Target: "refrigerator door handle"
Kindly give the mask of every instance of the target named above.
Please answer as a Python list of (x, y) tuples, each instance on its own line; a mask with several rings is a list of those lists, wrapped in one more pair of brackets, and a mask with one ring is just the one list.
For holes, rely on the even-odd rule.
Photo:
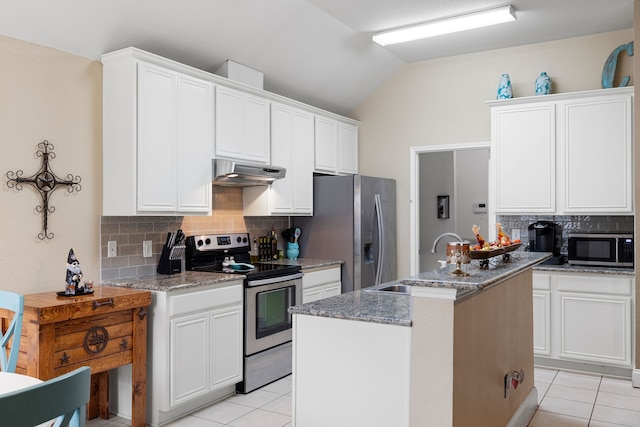
[(382, 271), (382, 267), (384, 262), (384, 253), (383, 249), (384, 245), (384, 225), (382, 208), (380, 194), (375, 194), (374, 198), (375, 200), (375, 205), (376, 217), (378, 225), (378, 255), (376, 272), (375, 281), (375, 285), (381, 284)]

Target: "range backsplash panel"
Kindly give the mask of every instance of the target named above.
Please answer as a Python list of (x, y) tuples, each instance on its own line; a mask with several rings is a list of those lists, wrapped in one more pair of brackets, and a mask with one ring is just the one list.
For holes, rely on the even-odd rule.
[[(156, 274), (156, 268), (166, 239), (167, 233), (181, 228), (186, 235), (248, 232), (251, 238), (269, 234), (273, 225), (281, 240), (281, 232), (289, 227), (289, 217), (243, 217), (243, 194), (241, 188), (213, 186), (212, 195), (212, 203), (213, 207), (211, 216), (163, 216), (101, 217), (101, 280), (114, 280), (118, 279), (151, 276)], [(107, 241), (117, 241), (117, 257), (107, 258)], [(152, 257), (143, 258), (143, 243), (146, 239), (152, 241)]]

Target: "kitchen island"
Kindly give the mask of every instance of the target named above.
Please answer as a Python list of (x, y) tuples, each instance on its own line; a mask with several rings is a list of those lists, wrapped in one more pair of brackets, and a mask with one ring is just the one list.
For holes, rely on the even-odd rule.
[[(524, 425), (537, 407), (537, 393), (533, 385), (532, 312), (532, 268), (552, 255), (517, 251), (511, 257), (511, 261), (493, 260), (486, 271), (473, 263), (464, 268), (471, 274), (465, 277), (451, 276), (452, 266), (408, 277), (396, 283), (410, 286), (410, 294), (387, 293), (374, 290), (362, 290), (291, 308), (294, 317), (294, 378), (293, 417), (298, 427), (337, 425), (364, 426), (491, 426)], [(517, 381), (505, 381), (511, 373)], [(521, 371), (525, 377), (517, 380)]]

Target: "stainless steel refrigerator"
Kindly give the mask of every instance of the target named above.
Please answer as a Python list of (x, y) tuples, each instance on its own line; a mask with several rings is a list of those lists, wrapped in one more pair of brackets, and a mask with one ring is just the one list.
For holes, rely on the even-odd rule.
[(333, 260), (337, 259), (345, 261), (342, 267), (342, 292), (348, 292), (395, 280), (397, 276), (396, 245), (396, 180), (356, 175), (352, 176), (314, 176), (314, 217), (295, 217), (293, 223), (303, 231), (299, 241), (301, 258), (309, 258)]

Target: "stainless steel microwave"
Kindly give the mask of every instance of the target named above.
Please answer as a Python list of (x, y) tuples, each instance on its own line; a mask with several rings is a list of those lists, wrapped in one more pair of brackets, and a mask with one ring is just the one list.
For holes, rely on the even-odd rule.
[(568, 263), (574, 265), (597, 266), (634, 267), (634, 239), (632, 233), (570, 233), (568, 236)]

